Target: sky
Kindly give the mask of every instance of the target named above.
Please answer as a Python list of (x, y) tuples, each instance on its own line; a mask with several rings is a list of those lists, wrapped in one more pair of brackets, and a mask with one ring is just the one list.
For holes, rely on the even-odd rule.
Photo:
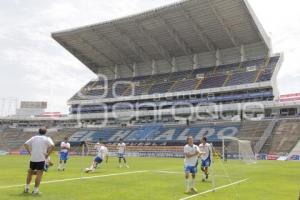
[[(59, 111), (64, 113), (68, 112), (67, 100), (72, 96), (85, 84), (97, 76), (50, 37), (51, 33), (62, 30), (109, 20), (140, 12), (179, 1), (176, 0), (63, 0), (0, 0), (0, 114), (12, 113), (20, 100), (37, 101), (48, 101), (48, 111)], [(272, 40), (273, 52), (284, 52), (284, 62), (278, 77), (278, 86), (281, 94), (300, 92), (300, 67), (299, 63), (300, 51), (300, 0), (248, 0), (259, 19)]]

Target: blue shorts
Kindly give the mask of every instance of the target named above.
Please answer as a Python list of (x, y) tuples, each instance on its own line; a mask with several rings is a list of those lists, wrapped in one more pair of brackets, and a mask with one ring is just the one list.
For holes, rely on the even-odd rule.
[(68, 152), (60, 152), (60, 160), (64, 161), (68, 160)]
[(211, 163), (211, 161), (210, 157), (206, 158), (208, 159), (202, 160), (201, 165), (201, 167), (210, 167)]
[(118, 158), (124, 158), (125, 154), (123, 153), (118, 153)]
[(185, 173), (187, 173), (196, 174), (197, 172), (197, 167), (195, 166), (185, 166), (184, 169)]
[(102, 161), (102, 157), (101, 159), (98, 155), (97, 157), (95, 157), (94, 161), (98, 164), (102, 163), (103, 159)]

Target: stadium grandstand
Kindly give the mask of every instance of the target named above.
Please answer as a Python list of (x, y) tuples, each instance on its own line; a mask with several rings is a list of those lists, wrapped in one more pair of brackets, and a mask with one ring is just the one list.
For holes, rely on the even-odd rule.
[(288, 155), (297, 145), (300, 138), (299, 116), (300, 112), (299, 94), (295, 94), (280, 96), (277, 84), (277, 76), (284, 58), (283, 53), (273, 52), (270, 39), (249, 4), (247, 0), (230, 1), (216, 0), (186, 0), (139, 14), (97, 24), (51, 33), (54, 39), (99, 77), (91, 80), (67, 101), (70, 108), (70, 116), (43, 116), (32, 118), (8, 117), (1, 119), (0, 140), (0, 149), (19, 151), (25, 139), (34, 134), (37, 128), (42, 125), (47, 125), (51, 136), (58, 142), (65, 136), (70, 137), (70, 143), (79, 145), (83, 141), (94, 142), (101, 138), (110, 145), (114, 145), (121, 137), (129, 146), (129, 151), (147, 153), (163, 152), (172, 157), (174, 152), (183, 153), (179, 146), (185, 142), (186, 136), (191, 135), (198, 141), (204, 135), (220, 149), (223, 137), (233, 137), (249, 140), (255, 153), (264, 154)]

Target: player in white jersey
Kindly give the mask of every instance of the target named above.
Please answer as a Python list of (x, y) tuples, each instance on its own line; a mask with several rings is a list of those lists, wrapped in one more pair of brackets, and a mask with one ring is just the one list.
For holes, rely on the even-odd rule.
[(35, 183), (34, 187), (33, 194), (40, 194), (39, 191), (39, 187), (43, 174), (45, 165), (45, 161), (50, 155), (54, 149), (55, 147), (53, 142), (51, 138), (45, 136), (47, 130), (46, 128), (43, 128), (39, 129), (39, 135), (33, 137), (27, 141), (25, 142), (24, 146), (25, 148), (28, 152), (31, 158), (30, 159), (30, 164), (27, 176), (26, 183), (24, 191), (24, 193), (28, 193), (29, 192), (30, 184), (33, 175), (36, 175)]
[[(185, 176), (186, 186), (186, 192), (184, 193), (197, 192), (197, 190), (195, 187), (195, 179), (197, 171), (198, 158), (200, 154), (200, 151), (198, 146), (194, 144), (194, 141), (192, 136), (188, 136), (190, 137), (187, 137), (187, 143), (184, 147), (184, 156), (185, 154), (184, 165)], [(190, 174), (191, 176), (191, 181), (190, 178)]]
[(93, 161), (91, 166), (85, 170), (87, 174), (88, 173), (91, 172), (95, 172), (95, 171), (99, 164), (100, 164), (104, 161), (102, 160), (106, 160), (106, 164), (108, 161), (108, 153), (109, 153), (108, 149), (105, 145), (101, 143), (101, 140), (99, 140), (99, 141), (95, 146), (94, 148), (96, 149), (96, 156)]
[(60, 160), (58, 168), (58, 171), (64, 171), (66, 166), (67, 161), (69, 156), (69, 151), (71, 147), (70, 143), (68, 142), (68, 138), (66, 137), (65, 136), (64, 141), (61, 142), (60, 147)]
[(126, 149), (126, 145), (121, 138), (120, 140), (119, 138), (119, 143), (117, 145), (118, 150), (119, 166), (120, 168), (124, 166), (121, 164), (122, 162), (123, 159), (124, 165), (128, 168), (130, 167), (127, 164), (126, 158), (125, 157)]
[(208, 169), (211, 164), (213, 156), (212, 148), (211, 144), (207, 143), (207, 138), (205, 137), (204, 136), (201, 140), (201, 144), (199, 146), (200, 151), (204, 153), (200, 156), (201, 160), (201, 170), (203, 173), (202, 181), (204, 181), (208, 179), (208, 174), (209, 176)]

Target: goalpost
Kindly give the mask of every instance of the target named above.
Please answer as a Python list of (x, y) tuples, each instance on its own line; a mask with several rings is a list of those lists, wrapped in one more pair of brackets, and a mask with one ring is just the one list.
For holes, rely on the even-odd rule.
[[(256, 163), (256, 158), (253, 150), (251, 145), (251, 141), (249, 140), (244, 140), (233, 137), (224, 136), (220, 139), (222, 139), (222, 150), (220, 150), (220, 145), (218, 149), (218, 147), (214, 147), (212, 143), (211, 143), (213, 154), (215, 158), (211, 165), (211, 182), (212, 192), (216, 192), (216, 183), (218, 179), (223, 177), (223, 178), (227, 179), (230, 183), (234, 183), (235, 178), (234, 177), (238, 175), (237, 174), (233, 175), (230, 173), (230, 165), (225, 164), (224, 162), (225, 158), (225, 154), (230, 154), (232, 158), (243, 161), (247, 164), (252, 164)], [(239, 175), (237, 176), (242, 177), (244, 175)], [(220, 151), (221, 155), (217, 153)], [(216, 167), (215, 165), (219, 166), (220, 167)]]
[(85, 155), (88, 156), (92, 156), (96, 155), (96, 151), (95, 146), (97, 143), (90, 142), (86, 141), (85, 144), (86, 152), (85, 150)]
[[(251, 145), (251, 141), (249, 140), (241, 140), (235, 137), (228, 137), (224, 136), (223, 138), (222, 136), (222, 157), (224, 162), (226, 156), (224, 155), (229, 153), (238, 159), (244, 161), (245, 163), (250, 164), (256, 163), (256, 157)], [(229, 141), (229, 145), (227, 146), (226, 147), (225, 141)]]

